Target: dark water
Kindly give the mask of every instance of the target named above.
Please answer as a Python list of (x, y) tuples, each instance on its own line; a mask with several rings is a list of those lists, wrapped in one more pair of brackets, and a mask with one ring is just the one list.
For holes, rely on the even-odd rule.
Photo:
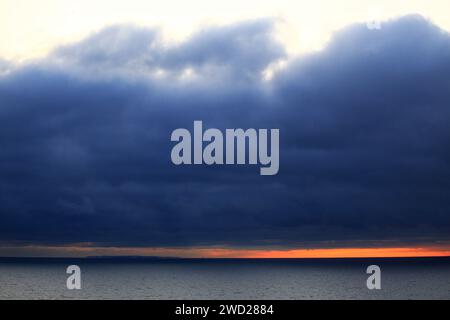
[[(172, 260), (147, 259), (44, 259), (38, 260), (0, 259), (0, 299), (450, 299), (450, 259), (446, 258), (432, 259), (342, 259), (298, 260)], [(66, 267), (72, 264), (80, 265), (82, 290), (67, 290), (66, 285)], [(368, 290), (366, 286), (366, 267), (373, 264), (380, 265), (382, 290)]]

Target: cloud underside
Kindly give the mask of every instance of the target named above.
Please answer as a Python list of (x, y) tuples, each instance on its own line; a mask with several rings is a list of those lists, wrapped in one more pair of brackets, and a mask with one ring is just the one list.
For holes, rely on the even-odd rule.
[[(100, 246), (252, 246), (265, 245), (292, 246), (315, 243), (392, 241), (396, 243), (434, 243), (450, 239), (450, 36), (420, 16), (408, 16), (384, 23), (380, 30), (369, 30), (363, 25), (352, 25), (337, 33), (323, 51), (300, 57), (287, 57), (284, 48), (273, 38), (271, 20), (251, 21), (223, 27), (206, 28), (182, 43), (168, 44), (162, 41), (158, 30), (121, 26), (108, 28), (80, 42), (56, 49), (47, 58), (18, 66), (2, 62), (0, 70), (0, 242), (60, 244), (88, 241)], [(280, 173), (274, 177), (260, 176), (258, 166), (173, 166), (170, 160), (170, 133), (177, 128), (192, 128), (193, 120), (202, 120), (206, 128), (280, 128)], [(273, 74), (269, 81), (265, 76), (271, 69)]]

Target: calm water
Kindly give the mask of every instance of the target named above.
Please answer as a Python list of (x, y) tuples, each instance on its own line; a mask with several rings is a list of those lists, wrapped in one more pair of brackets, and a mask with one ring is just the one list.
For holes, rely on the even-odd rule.
[[(320, 260), (258, 261), (240, 260), (220, 261), (202, 260), (143, 261), (135, 260), (46, 260), (32, 261), (0, 259), (0, 299), (450, 299), (450, 259), (398, 259)], [(82, 290), (66, 290), (66, 267), (71, 264), (80, 265), (82, 272)], [(366, 286), (366, 267), (372, 264), (380, 265), (382, 272), (382, 289), (370, 291)]]

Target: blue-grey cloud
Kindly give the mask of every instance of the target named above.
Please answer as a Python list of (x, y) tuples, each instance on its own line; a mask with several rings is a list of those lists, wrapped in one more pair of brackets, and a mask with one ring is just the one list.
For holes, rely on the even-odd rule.
[[(286, 57), (283, 47), (273, 38), (269, 19), (201, 30), (183, 43), (164, 45), (157, 30), (118, 26), (106, 29), (80, 42), (57, 49), (47, 59), (17, 67), (0, 78), (0, 240), (39, 243), (95, 242), (106, 245), (293, 245), (305, 242), (360, 241), (386, 240), (418, 242), (448, 240), (450, 233), (450, 127), (450, 36), (421, 17), (409, 16), (382, 24), (382, 30), (369, 30), (363, 25), (353, 25), (337, 33), (324, 51), (292, 59), (269, 81), (262, 81), (261, 73), (273, 63)], [(180, 127), (191, 127), (194, 120), (203, 120), (206, 127), (229, 128), (281, 128), (280, 174), (270, 177), (260, 176), (256, 167), (173, 166), (170, 160), (170, 131)], [(193, 75), (184, 78), (185, 69), (192, 69)], [(160, 76), (153, 74), (159, 69), (169, 74)]]
[(261, 73), (272, 62), (285, 57), (286, 53), (282, 45), (274, 40), (273, 33), (273, 21), (266, 19), (261, 19), (220, 27), (212, 26), (199, 31), (182, 43), (166, 43), (158, 29), (153, 29), (131, 26), (113, 26), (97, 32), (81, 42), (60, 47), (52, 53), (48, 63), (56, 64), (65, 69), (73, 68), (80, 69), (85, 74), (91, 72), (106, 74), (114, 72), (116, 77), (118, 72), (130, 75), (151, 75), (159, 71), (171, 75), (180, 76), (188, 70), (192, 71), (204, 78), (228, 80), (240, 80), (244, 81), (253, 80), (260, 77)]
[(12, 67), (10, 63), (7, 61), (1, 58), (0, 59), (0, 76), (3, 72), (4, 73), (10, 69)]
[(112, 68), (138, 68), (143, 66), (145, 59), (149, 59), (155, 46), (161, 45), (158, 30), (139, 27), (128, 25), (114, 26), (106, 28), (77, 43), (66, 45), (56, 49), (51, 55), (51, 58), (66, 65), (77, 65), (84, 68), (90, 68), (94, 67), (105, 70)]

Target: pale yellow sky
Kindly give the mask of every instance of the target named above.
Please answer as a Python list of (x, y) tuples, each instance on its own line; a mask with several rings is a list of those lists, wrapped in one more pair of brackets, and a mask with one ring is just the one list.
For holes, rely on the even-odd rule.
[(168, 42), (181, 40), (202, 26), (214, 24), (225, 24), (246, 19), (262, 17), (273, 17), (282, 20), (277, 31), (279, 37), (286, 45), (290, 52), (301, 52), (318, 49), (326, 42), (332, 32), (352, 22), (363, 22), (373, 18), (383, 20), (411, 13), (419, 13), (427, 17), (442, 28), (450, 31), (450, 0), (314, 0), (245, 0), (188, 0), (72, 0), (0, 0), (0, 58), (18, 61), (43, 56), (56, 46), (65, 43), (75, 41), (110, 24), (131, 23), (144, 26), (156, 26), (161, 27)]

